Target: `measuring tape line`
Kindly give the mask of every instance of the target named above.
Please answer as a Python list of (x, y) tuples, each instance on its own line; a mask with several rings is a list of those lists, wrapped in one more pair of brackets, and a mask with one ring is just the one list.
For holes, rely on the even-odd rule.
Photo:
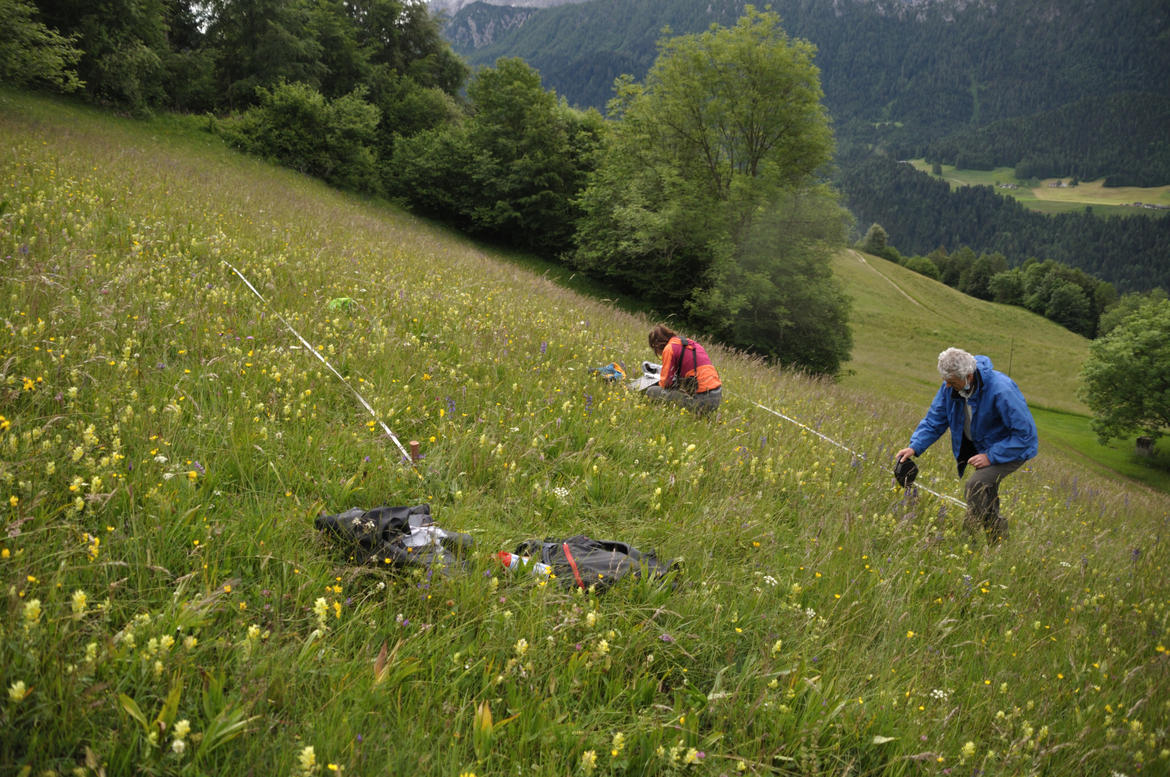
[[(774, 410), (752, 400), (747, 401), (759, 408), (790, 422), (826, 441), (848, 452), (855, 457), (863, 461), (869, 461), (865, 455), (854, 451), (820, 432), (784, 414)], [(920, 484), (915, 484), (914, 487), (924, 491), (944, 500), (949, 501), (966, 510), (967, 504), (951, 496), (937, 492)]]
[(413, 464), (413, 460), (398, 438), (391, 430), (377, 415), (373, 408), (366, 400), (308, 341), (298, 333), (281, 314), (271, 309), (267, 301), (238, 269), (225, 260), (220, 260), (228, 266), (284, 325), (311, 353), (315, 356), (352, 392), (381, 428), (397, 447), (407, 461)]

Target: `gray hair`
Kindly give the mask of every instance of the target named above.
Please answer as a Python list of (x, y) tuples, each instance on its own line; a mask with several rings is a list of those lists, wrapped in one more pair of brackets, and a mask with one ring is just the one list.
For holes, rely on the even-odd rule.
[(945, 381), (953, 378), (964, 379), (976, 371), (976, 362), (974, 357), (969, 353), (961, 349), (952, 347), (941, 352), (938, 357), (938, 371)]

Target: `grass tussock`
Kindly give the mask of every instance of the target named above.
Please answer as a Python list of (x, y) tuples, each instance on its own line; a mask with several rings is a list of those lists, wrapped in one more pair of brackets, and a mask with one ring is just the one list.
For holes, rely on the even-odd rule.
[[(739, 354), (710, 349), (729, 389), (715, 420), (657, 407), (588, 374), (589, 366), (646, 359), (646, 320), (577, 296), (420, 221), (182, 136), (8, 93), (0, 101), (0, 297), (0, 470), (4, 612), (0, 627), (0, 774), (558, 774), (1154, 774), (1170, 765), (1166, 497), (1092, 475), (1049, 453), (1009, 479), (1003, 493), (1013, 537), (993, 552), (959, 533), (955, 506), (925, 494), (911, 501), (892, 484), (888, 464), (917, 418), (902, 400), (772, 369)], [(449, 577), (355, 565), (312, 528), (318, 512), (429, 502), (439, 524), (476, 538), (467, 573)], [(506, 574), (491, 556), (523, 539), (579, 533), (627, 541), (683, 563), (671, 586), (625, 583), (601, 597)], [(402, 441), (419, 440), (424, 458), (413, 469), (349, 390), (286, 329), (286, 322), (313, 344)], [(925, 482), (948, 495), (961, 493), (939, 452)], [(237, 267), (268, 302), (262, 303), (226, 265)], [(754, 402), (798, 419), (808, 430), (764, 411)], [(826, 443), (809, 428), (845, 443), (852, 453)]]

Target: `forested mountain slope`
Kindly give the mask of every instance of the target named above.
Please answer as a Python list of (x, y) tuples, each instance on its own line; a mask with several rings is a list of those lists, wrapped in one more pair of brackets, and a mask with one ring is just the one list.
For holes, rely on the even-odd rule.
[[(1170, 95), (1170, 8), (1159, 0), (1136, 0), (1120, 4), (1075, 0), (1003, 0), (973, 3), (945, 1), (925, 4), (866, 0), (842, 0), (833, 3), (780, 0), (769, 5), (779, 13), (789, 34), (815, 43), (826, 103), (834, 117), (839, 137), (847, 143), (877, 141), (904, 144), (947, 134), (956, 129), (1049, 110), (1085, 97), (1127, 91)], [(627, 72), (640, 79), (656, 55), (655, 43), (667, 27), (675, 35), (733, 23), (746, 4), (740, 0), (593, 0), (536, 11), (472, 4), (453, 17), (444, 34), (472, 65), (490, 64), (501, 56), (520, 56), (540, 71), (547, 85), (576, 105), (602, 107), (610, 97), (613, 78)], [(503, 19), (518, 13), (532, 14), (521, 26), (501, 30), (498, 39), (472, 41), (465, 32), (471, 18), (482, 28), (485, 15)]]
[(930, 143), (923, 154), (928, 161), (949, 164), (965, 169), (992, 169), (998, 167), (1013, 167), (1019, 178), (1045, 178), (1074, 176), (1083, 180), (1105, 179), (1108, 186), (1160, 186), (1170, 180), (1170, 97), (1145, 93), (1126, 93), (1115, 95), (1089, 97), (1056, 109), (1031, 116), (1002, 120), (979, 128), (965, 129)]
[(989, 186), (970, 186), (951, 191), (948, 184), (891, 159), (875, 155), (843, 172), (841, 184), (847, 205), (861, 224), (880, 223), (890, 232), (890, 240), (905, 254), (926, 254), (941, 246), (951, 251), (965, 244), (982, 252), (1002, 252), (1014, 265), (1029, 257), (1056, 260), (1084, 270), (1115, 285), (1121, 292), (1157, 288), (1170, 289), (1170, 219), (1142, 216), (1098, 218), (1087, 212), (1046, 215), (1028, 210), (1016, 200), (999, 195)]
[[(1155, 186), (1170, 183), (1170, 134), (1165, 131), (1170, 93), (1170, 5), (1155, 0), (1111, 4), (1084, 0), (1019, 0), (903, 2), (892, 0), (780, 0), (772, 3), (789, 35), (817, 45), (816, 61), (837, 141), (835, 178), (862, 232), (874, 221), (883, 224), (897, 248), (908, 254), (967, 245), (978, 252), (999, 251), (1014, 265), (1031, 256), (1055, 259), (1091, 272), (1127, 291), (1170, 284), (1169, 225), (1142, 217), (1106, 220), (1085, 212), (1052, 218), (1030, 213), (987, 189), (952, 192), (893, 160), (924, 156), (970, 166), (1018, 165), (1035, 175), (1103, 177), (1113, 182)], [(604, 107), (616, 76), (627, 73), (641, 79), (654, 58), (658, 39), (734, 23), (746, 4), (740, 0), (594, 0), (539, 10), (470, 4), (452, 19), (443, 34), (472, 65), (488, 65), (505, 56), (519, 56), (540, 71), (544, 85), (576, 105)]]

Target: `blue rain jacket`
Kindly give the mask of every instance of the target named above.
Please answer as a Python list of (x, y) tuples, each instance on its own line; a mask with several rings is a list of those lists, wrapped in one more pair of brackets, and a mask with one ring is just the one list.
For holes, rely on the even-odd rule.
[[(980, 355), (976, 357), (977, 386), (966, 402), (972, 408), (972, 439), (975, 449), (968, 454), (984, 453), (993, 465), (1026, 460), (1038, 455), (1038, 442), (1036, 426), (1022, 394), (1013, 379), (993, 369), (989, 357)], [(966, 467), (966, 458), (960, 458), (965, 416), (963, 398), (943, 382), (923, 420), (919, 423), (910, 441), (910, 446), (919, 456), (949, 428), (960, 477)]]

